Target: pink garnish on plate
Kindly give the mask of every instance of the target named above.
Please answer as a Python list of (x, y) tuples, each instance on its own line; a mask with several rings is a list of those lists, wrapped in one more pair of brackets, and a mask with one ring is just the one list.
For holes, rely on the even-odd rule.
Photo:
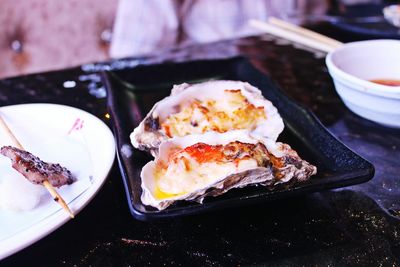
[(79, 118), (77, 118), (72, 126), (68, 132), (68, 136), (69, 135), (74, 131), (78, 131), (82, 129), (83, 128), (84, 120), (82, 120)]

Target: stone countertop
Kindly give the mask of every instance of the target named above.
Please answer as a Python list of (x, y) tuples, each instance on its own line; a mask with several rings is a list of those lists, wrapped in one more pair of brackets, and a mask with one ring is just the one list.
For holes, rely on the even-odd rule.
[(258, 205), (154, 222), (141, 222), (134, 219), (129, 212), (120, 173), (116, 161), (104, 186), (90, 204), (72, 220), (38, 242), (2, 261), (1, 266), (139, 266), (153, 265), (202, 266), (248, 265), (289, 266), (395, 266), (400, 265), (400, 148), (400, 131), (387, 128), (358, 117), (346, 108), (336, 93), (324, 62), (324, 54), (307, 50), (266, 35), (203, 45), (189, 46), (159, 53), (151, 57), (119, 60), (85, 65), (72, 69), (11, 78), (0, 81), (0, 105), (40, 102), (64, 104), (83, 109), (97, 116), (110, 125), (105, 116), (107, 112), (105, 90), (98, 75), (98, 71), (132, 68), (138, 65), (209, 58), (222, 58), (240, 55), (248, 56), (255, 66), (272, 77), (285, 92), (298, 102), (310, 108), (330, 131), (349, 147), (374, 164), (376, 171), (375, 177), (367, 183)]

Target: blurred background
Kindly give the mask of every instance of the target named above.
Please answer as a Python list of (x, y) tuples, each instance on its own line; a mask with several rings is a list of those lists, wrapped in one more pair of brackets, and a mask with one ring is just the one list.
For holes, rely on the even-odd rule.
[[(254, 0), (250, 1), (230, 0), (204, 0), (200, 1), (192, 0), (66, 0), (62, 1), (40, 0), (0, 0), (0, 7), (0, 78), (64, 68), (91, 62), (103, 61), (113, 57), (133, 56), (150, 53), (158, 49), (172, 47), (180, 43), (189, 44), (199, 42), (215, 41), (220, 39), (257, 34), (257, 32), (246, 27), (248, 18), (265, 19), (268, 15), (281, 16), (290, 12), (302, 15), (344, 13), (351, 7), (358, 6), (361, 13), (353, 16), (366, 15), (369, 11), (365, 7), (378, 6), (386, 2), (400, 2), (398, 1), (361, 0)], [(203, 26), (209, 21), (210, 28)], [(228, 9), (232, 12), (222, 12)], [(222, 25), (219, 29), (216, 25)], [(317, 19), (310, 22), (315, 23)]]
[(109, 48), (112, 29), (118, 4), (118, 0), (67, 0), (63, 1), (41, 0), (0, 0), (0, 52), (0, 77), (6, 77), (35, 72), (59, 69), (84, 63), (109, 59)]

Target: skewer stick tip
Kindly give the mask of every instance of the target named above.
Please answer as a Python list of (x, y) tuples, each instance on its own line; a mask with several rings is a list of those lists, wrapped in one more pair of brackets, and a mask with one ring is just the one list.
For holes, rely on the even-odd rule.
[(42, 183), (49, 192), (57, 203), (67, 212), (72, 219), (75, 217), (73, 213), (68, 206), (61, 196), (58, 193), (55, 189), (50, 183), (50, 182), (46, 180)]

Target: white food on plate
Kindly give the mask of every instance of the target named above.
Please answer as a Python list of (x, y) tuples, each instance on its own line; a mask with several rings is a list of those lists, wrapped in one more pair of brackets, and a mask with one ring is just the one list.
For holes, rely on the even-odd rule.
[(35, 185), (26, 180), (23, 176), (11, 167), (11, 163), (8, 158), (3, 157), (5, 156), (0, 156), (0, 166), (1, 170), (0, 185), (0, 209), (6, 210), (17, 211), (26, 211), (34, 209), (39, 204), (42, 197), (45, 193), (45, 189), (40, 185)]

